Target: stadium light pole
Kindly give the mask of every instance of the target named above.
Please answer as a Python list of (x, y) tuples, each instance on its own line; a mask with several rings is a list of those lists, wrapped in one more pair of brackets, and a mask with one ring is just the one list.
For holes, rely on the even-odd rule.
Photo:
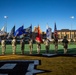
[(4, 17), (6, 20), (5, 24), (6, 28), (6, 33), (7, 31), (7, 20), (8, 16), (4, 16)]
[[(71, 40), (72, 38), (72, 22), (71, 24)], [(74, 16), (69, 17), (72, 19), (74, 19)]]

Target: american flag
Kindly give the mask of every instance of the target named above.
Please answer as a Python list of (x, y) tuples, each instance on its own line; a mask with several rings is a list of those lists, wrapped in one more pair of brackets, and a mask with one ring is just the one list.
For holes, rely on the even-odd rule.
[(54, 38), (58, 38), (57, 29), (56, 24), (55, 22), (54, 31)]

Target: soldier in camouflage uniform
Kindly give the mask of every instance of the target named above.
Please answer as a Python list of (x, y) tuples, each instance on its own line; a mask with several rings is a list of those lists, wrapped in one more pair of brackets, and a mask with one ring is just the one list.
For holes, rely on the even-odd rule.
[(16, 54), (16, 37), (13, 37), (12, 44), (13, 55), (14, 54)]
[(41, 43), (37, 42), (37, 54), (40, 54), (41, 47)]
[(21, 49), (22, 53), (21, 51), (21, 54), (24, 54), (25, 45), (25, 41), (23, 37), (20, 41)]
[(29, 42), (30, 54), (32, 54), (33, 44), (33, 40), (31, 39), (29, 39)]
[(56, 37), (54, 40), (55, 49), (55, 53), (57, 53), (58, 49), (58, 39)]
[(46, 37), (44, 43), (45, 45), (46, 53), (49, 53), (50, 43), (50, 42)]
[(2, 55), (6, 54), (5, 53), (6, 47), (6, 42), (4, 38), (3, 38), (1, 42), (2, 51)]

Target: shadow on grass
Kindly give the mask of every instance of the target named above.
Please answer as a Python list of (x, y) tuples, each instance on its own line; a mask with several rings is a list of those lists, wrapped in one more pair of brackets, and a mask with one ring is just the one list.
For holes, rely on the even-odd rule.
[[(67, 54), (64, 54), (64, 50), (62, 49), (58, 49), (57, 53), (55, 53), (55, 50), (51, 49), (50, 51), (49, 49), (49, 54), (53, 54), (48, 56), (48, 55), (45, 56), (41, 54), (47, 54), (46, 51), (47, 50), (41, 50), (39, 55), (38, 53), (37, 55), (37, 50), (33, 50), (32, 54), (29, 54), (30, 50), (26, 50), (24, 51), (24, 55), (33, 56), (38, 56), (47, 57), (51, 57), (64, 56), (76, 56), (76, 48), (70, 48), (69, 50), (68, 48)], [(4, 54), (7, 55), (12, 55), (12, 52), (9, 48), (8, 51)], [(17, 50), (16, 53), (16, 55), (22, 55), (21, 52), (21, 50)], [(54, 54), (56, 55), (53, 55)]]
[[(46, 50), (41, 50), (40, 54), (37, 54), (37, 50), (34, 50), (32, 54), (29, 54), (29, 51), (27, 51), (26, 50), (25, 55), (30, 56), (34, 56), (47, 57), (52, 57), (65, 56), (72, 57), (76, 57), (76, 48), (71, 48), (73, 49), (68, 49), (67, 53), (65, 55), (63, 49), (59, 49), (57, 53), (56, 54), (54, 50), (49, 50), (49, 53), (46, 53)], [(47, 55), (42, 55), (45, 54)]]

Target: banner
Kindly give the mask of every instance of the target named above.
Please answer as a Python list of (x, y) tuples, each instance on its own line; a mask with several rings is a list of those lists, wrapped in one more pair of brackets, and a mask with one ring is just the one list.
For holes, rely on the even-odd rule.
[(15, 30), (14, 36), (19, 36), (25, 33), (24, 28), (24, 26), (19, 27), (16, 31)]
[(32, 24), (31, 26), (25, 29), (25, 32), (30, 33), (32, 32)]
[(10, 33), (9, 33), (7, 38), (13, 37), (15, 32), (15, 26), (12, 27), (14, 28), (12, 28)]
[(46, 38), (50, 40), (51, 42), (51, 35), (52, 33), (51, 32), (52, 30), (49, 26), (46, 31)]
[(38, 25), (38, 33), (36, 37), (36, 42), (41, 43), (42, 43), (42, 39), (40, 33), (40, 28), (39, 30), (40, 27)]

